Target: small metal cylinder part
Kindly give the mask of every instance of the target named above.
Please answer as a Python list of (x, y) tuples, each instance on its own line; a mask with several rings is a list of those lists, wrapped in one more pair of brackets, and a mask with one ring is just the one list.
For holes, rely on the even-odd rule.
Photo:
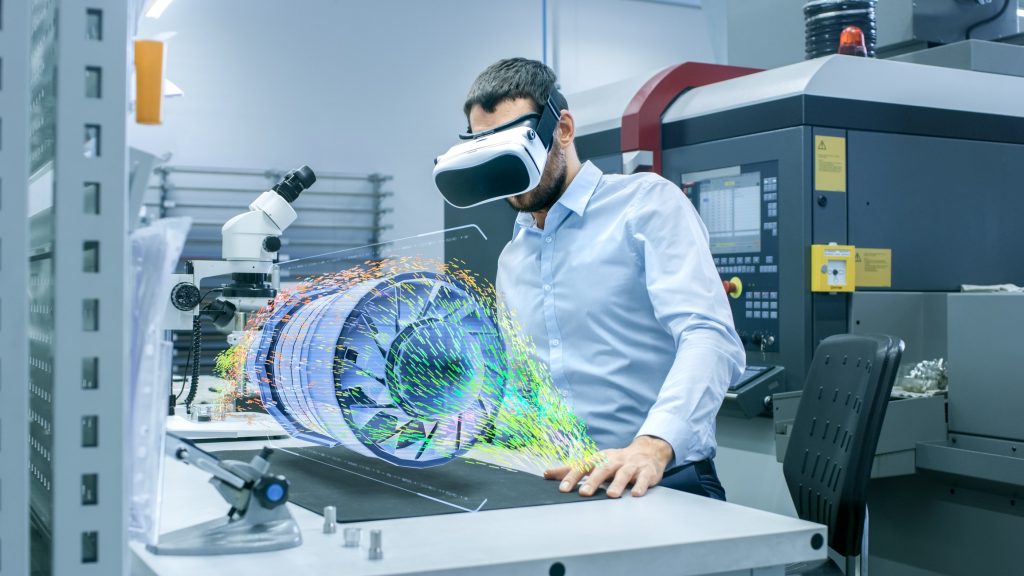
[(323, 533), (327, 534), (331, 534), (335, 533), (337, 529), (336, 522), (336, 508), (333, 506), (325, 506), (323, 516), (324, 516)]
[(361, 530), (358, 528), (345, 528), (343, 532), (344, 538), (344, 547), (357, 548), (360, 546), (361, 534)]
[(380, 560), (383, 558), (382, 541), (382, 535), (381, 530), (370, 530), (370, 547), (368, 556), (369, 560)]
[(214, 411), (212, 405), (204, 404), (195, 406), (194, 411), (197, 422), (212, 422)]

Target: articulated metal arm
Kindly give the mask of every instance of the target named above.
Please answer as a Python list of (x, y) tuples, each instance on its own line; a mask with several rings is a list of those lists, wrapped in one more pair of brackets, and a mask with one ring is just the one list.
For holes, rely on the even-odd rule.
[(204, 451), (191, 441), (171, 433), (167, 433), (167, 440), (165, 451), (167, 455), (186, 464), (192, 465), (199, 469), (212, 475), (223, 482), (239, 490), (243, 489), (247, 481), (226, 469), (218, 458)]

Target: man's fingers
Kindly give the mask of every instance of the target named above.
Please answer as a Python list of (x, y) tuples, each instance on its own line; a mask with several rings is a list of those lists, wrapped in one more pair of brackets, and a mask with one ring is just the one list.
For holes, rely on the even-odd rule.
[(603, 482), (617, 472), (620, 466), (609, 463), (595, 469), (590, 473), (589, 477), (579, 491), (581, 496), (592, 496)]
[(640, 497), (645, 495), (652, 484), (656, 482), (655, 478), (656, 474), (651, 470), (645, 467), (637, 476), (632, 489), (632, 496), (636, 497)]
[(562, 492), (571, 492), (585, 473), (584, 471), (576, 470), (571, 470), (565, 474), (559, 486), (559, 490)]
[(567, 466), (560, 466), (562, 467), (553, 468), (545, 470), (543, 474), (543, 478), (550, 480), (560, 480), (564, 478), (571, 470), (571, 468)]
[(636, 468), (631, 466), (622, 466), (615, 475), (614, 480), (606, 490), (606, 494), (611, 498), (619, 498), (626, 488), (636, 475)]

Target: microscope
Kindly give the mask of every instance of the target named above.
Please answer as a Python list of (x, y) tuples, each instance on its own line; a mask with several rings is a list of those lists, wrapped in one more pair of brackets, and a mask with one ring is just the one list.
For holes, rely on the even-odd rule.
[[(237, 343), (246, 326), (248, 316), (273, 302), (280, 287), (278, 252), (282, 246), (281, 235), (296, 220), (297, 215), (291, 204), (317, 180), (314, 172), (305, 165), (286, 174), (283, 179), (249, 205), (249, 210), (230, 219), (222, 226), (222, 259), (187, 261), (184, 274), (173, 275), (166, 289), (168, 294), (165, 330), (192, 330), (191, 353), (192, 369), (190, 390), (185, 403), (189, 414), (197, 391), (201, 348), (201, 324), (204, 317), (228, 335), (229, 344)], [(152, 553), (168, 555), (202, 555), (229, 554), (278, 550), (298, 546), (302, 543), (301, 531), (286, 507), (289, 485), (285, 477), (271, 474), (269, 460), (273, 450), (265, 448), (248, 462), (222, 460), (181, 436), (167, 431), (164, 444), (166, 454), (177, 461), (194, 466), (212, 475), (211, 483), (231, 506), (227, 516), (162, 535), (147, 547)], [(221, 276), (228, 276), (231, 282), (203, 290), (202, 281)], [(169, 414), (174, 415), (176, 395), (170, 394)]]
[[(316, 176), (308, 166), (304, 165), (284, 175), (283, 179), (252, 202), (248, 211), (231, 218), (222, 226), (222, 259), (187, 261), (184, 274), (173, 275), (170, 283), (165, 326), (166, 330), (191, 330), (192, 379), (185, 405), (189, 414), (198, 388), (199, 360), (201, 352), (201, 322), (205, 317), (228, 336), (228, 343), (232, 345), (238, 342), (245, 328), (248, 316), (264, 307), (274, 299), (280, 286), (278, 252), (282, 246), (281, 235), (298, 218), (292, 204), (302, 193), (316, 182)], [(201, 286), (204, 280), (228, 275), (231, 282), (203, 291)], [(174, 413), (176, 398), (172, 393), (168, 412)], [(205, 298), (212, 294), (217, 294), (211, 301)]]

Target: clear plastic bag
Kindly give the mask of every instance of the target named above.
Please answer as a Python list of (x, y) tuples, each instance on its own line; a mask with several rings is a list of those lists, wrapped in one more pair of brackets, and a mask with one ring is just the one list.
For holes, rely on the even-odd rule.
[(131, 233), (132, 304), (130, 425), (129, 451), (130, 505), (129, 536), (133, 540), (155, 545), (158, 530), (165, 427), (167, 412), (167, 384), (170, 380), (172, 344), (164, 338), (163, 322), (167, 306), (167, 288), (182, 251), (191, 223), (191, 218), (167, 218)]

